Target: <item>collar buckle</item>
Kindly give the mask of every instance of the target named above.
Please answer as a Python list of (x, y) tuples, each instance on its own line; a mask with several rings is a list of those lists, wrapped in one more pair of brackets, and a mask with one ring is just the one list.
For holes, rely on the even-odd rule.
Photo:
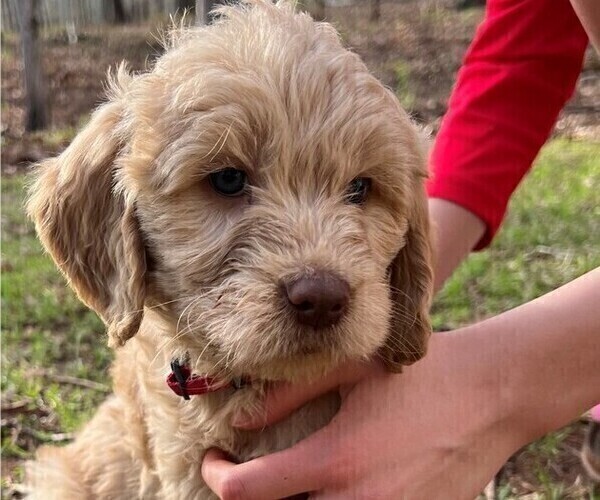
[(193, 374), (185, 361), (183, 363), (176, 359), (170, 362), (171, 371), (166, 380), (167, 384), (172, 391), (186, 400), (189, 400), (191, 395), (201, 395), (219, 391), (223, 389), (231, 388), (237, 390), (242, 388), (250, 383), (250, 379), (246, 377), (236, 377), (229, 381), (223, 380), (218, 380), (213, 377)]
[(191, 399), (187, 390), (187, 381), (189, 377), (189, 370), (182, 367), (178, 360), (172, 360), (170, 364), (172, 372), (181, 392), (181, 396), (186, 400)]

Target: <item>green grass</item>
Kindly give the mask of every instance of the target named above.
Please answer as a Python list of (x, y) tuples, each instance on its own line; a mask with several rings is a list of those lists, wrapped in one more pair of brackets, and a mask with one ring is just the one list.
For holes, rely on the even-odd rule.
[[(100, 390), (91, 390), (72, 384), (57, 383), (54, 378), (59, 374), (108, 383), (107, 369), (112, 358), (104, 342), (104, 327), (95, 315), (79, 302), (67, 286), (48, 256), (43, 254), (31, 224), (25, 220), (23, 211), (24, 181), (22, 177), (2, 179), (2, 360), (1, 387), (3, 404), (21, 403), (22, 407), (14, 411), (3, 411), (2, 458), (28, 458), (36, 445), (53, 440), (57, 433), (73, 432), (91, 416), (106, 394)], [(20, 472), (16, 470), (14, 479), (19, 480)]]
[(447, 325), (456, 326), (506, 310), (546, 293), (600, 265), (600, 191), (597, 187), (600, 179), (600, 143), (578, 142), (555, 140), (545, 147), (535, 167), (519, 188), (510, 205), (505, 223), (491, 247), (485, 251), (473, 254), (457, 271), (438, 296), (433, 309), (433, 321), (436, 326)]
[(68, 145), (75, 136), (77, 131), (83, 128), (84, 124), (82, 120), (78, 127), (73, 127), (57, 128), (31, 134), (32, 138), (39, 138), (43, 142), (45, 147), (52, 151), (58, 148)]
[[(66, 375), (108, 384), (108, 372), (111, 356), (107, 347), (103, 326), (96, 316), (78, 301), (47, 256), (43, 254), (32, 227), (23, 215), (24, 179), (19, 176), (2, 180), (2, 362), (1, 383), (3, 405), (21, 403), (21, 408), (2, 414), (5, 421), (2, 431), (2, 457), (17, 465), (2, 473), (4, 489), (22, 478), (18, 460), (31, 457), (34, 447), (57, 438), (57, 433), (72, 432), (88, 419), (105, 395), (103, 391), (57, 382), (56, 375)], [(600, 192), (597, 188), (600, 177), (600, 144), (555, 140), (545, 148), (535, 168), (514, 197), (504, 227), (490, 249), (473, 255), (462, 265), (438, 296), (433, 309), (433, 325), (456, 327), (511, 308), (551, 290), (600, 265)], [(541, 498), (557, 498), (570, 487), (547, 473), (546, 465), (560, 454), (564, 433), (558, 432), (527, 448), (536, 461), (532, 466)], [(502, 498), (514, 498), (511, 487), (506, 483), (498, 489)]]
[(411, 86), (411, 69), (410, 64), (402, 60), (397, 60), (391, 64), (396, 80), (396, 85), (395, 92), (403, 107), (405, 109), (409, 111), (412, 110), (415, 103), (416, 97)]
[[(600, 265), (600, 192), (597, 187), (600, 180), (600, 143), (578, 142), (558, 139), (549, 143), (543, 150), (532, 171), (524, 180), (511, 201), (504, 224), (490, 248), (471, 255), (457, 270), (436, 298), (432, 311), (433, 327), (457, 327), (507, 310), (551, 291)], [(581, 426), (575, 425), (548, 435), (527, 447), (521, 454), (526, 457), (528, 473), (525, 480), (517, 477), (498, 485), (496, 495), (500, 498), (507, 499), (520, 497), (514, 491), (514, 484), (524, 483), (535, 486), (535, 499), (600, 499), (600, 490), (589, 485), (564, 481), (557, 472), (562, 462), (574, 462), (573, 455), (577, 451), (572, 442), (574, 435), (582, 436)]]

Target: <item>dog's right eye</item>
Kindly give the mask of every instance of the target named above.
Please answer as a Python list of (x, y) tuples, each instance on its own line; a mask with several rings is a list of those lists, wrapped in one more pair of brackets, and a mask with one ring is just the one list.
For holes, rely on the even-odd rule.
[(212, 187), (216, 192), (222, 195), (232, 197), (243, 195), (245, 192), (247, 177), (245, 172), (241, 170), (233, 168), (227, 168), (213, 173), (209, 175), (209, 180)]

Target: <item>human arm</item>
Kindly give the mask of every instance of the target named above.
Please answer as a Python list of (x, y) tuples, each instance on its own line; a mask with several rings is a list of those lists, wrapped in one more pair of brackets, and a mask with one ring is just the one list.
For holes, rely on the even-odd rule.
[[(435, 280), (434, 288), (436, 292), (472, 249), (480, 249), (489, 244), (501, 224), (509, 199), (550, 133), (559, 112), (573, 92), (587, 44), (586, 35), (568, 0), (531, 0), (512, 4), (490, 0), (484, 21), (479, 28), (466, 56), (431, 154), (431, 178), (428, 183), (430, 217), (434, 228)], [(592, 4), (596, 0), (572, 0), (573, 4), (586, 14), (588, 19), (599, 14)], [(544, 21), (544, 30), (539, 29), (540, 19)]]
[(597, 0), (571, 0), (571, 3), (582, 25), (585, 29), (590, 39), (596, 50), (600, 53), (600, 7), (598, 4)]
[(432, 340), (429, 354), (420, 362), (406, 369), (402, 375), (387, 374), (375, 365), (348, 367), (308, 387), (280, 386), (266, 397), (264, 420), (245, 423), (244, 428), (257, 428), (280, 419), (300, 403), (335, 388), (344, 379), (342, 408), (331, 424), (290, 449), (238, 465), (231, 464), (217, 451), (210, 451), (203, 464), (202, 473), (209, 486), (223, 498), (264, 499), (279, 498), (306, 491), (316, 492), (319, 498), (377, 497), (382, 498), (473, 498), (513, 452), (530, 441), (569, 422), (600, 399), (600, 372), (596, 369), (600, 355), (600, 268), (543, 297), (483, 322), (449, 333), (437, 333)]
[(469, 254), (481, 239), (485, 231), (485, 223), (474, 213), (452, 202), (438, 198), (429, 198), (429, 213), (432, 226), (434, 269), (434, 292), (439, 291), (444, 283), (458, 266)]
[[(437, 288), (461, 259), (457, 255), (466, 256), (471, 249), (482, 249), (490, 242), (501, 224), (510, 197), (529, 168), (552, 130), (559, 112), (574, 91), (587, 43), (587, 37), (568, 0), (542, 0), (508, 1), (488, 0), (485, 19), (479, 27), (461, 68), (431, 154), (431, 178), (427, 186), (430, 198), (448, 202), (440, 211), (432, 210), (432, 220), (443, 219), (437, 225), (442, 234), (439, 238)], [(449, 209), (448, 201), (471, 213), (485, 224), (485, 231), (476, 242), (469, 226), (472, 221)], [(572, 0), (574, 4), (588, 4), (588, 11), (597, 7), (597, 0)]]

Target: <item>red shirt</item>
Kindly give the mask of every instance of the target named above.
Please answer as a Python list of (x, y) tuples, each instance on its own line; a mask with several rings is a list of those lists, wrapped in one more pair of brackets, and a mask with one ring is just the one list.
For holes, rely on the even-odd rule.
[(502, 222), (510, 196), (530, 167), (539, 151), (551, 132), (560, 111), (573, 92), (580, 72), (588, 38), (568, 0), (488, 0), (486, 14), (467, 52), (431, 155), (432, 176), (427, 186), (429, 196), (449, 200), (471, 211), (486, 223), (487, 231), (475, 249), (480, 249), (489, 244)]

